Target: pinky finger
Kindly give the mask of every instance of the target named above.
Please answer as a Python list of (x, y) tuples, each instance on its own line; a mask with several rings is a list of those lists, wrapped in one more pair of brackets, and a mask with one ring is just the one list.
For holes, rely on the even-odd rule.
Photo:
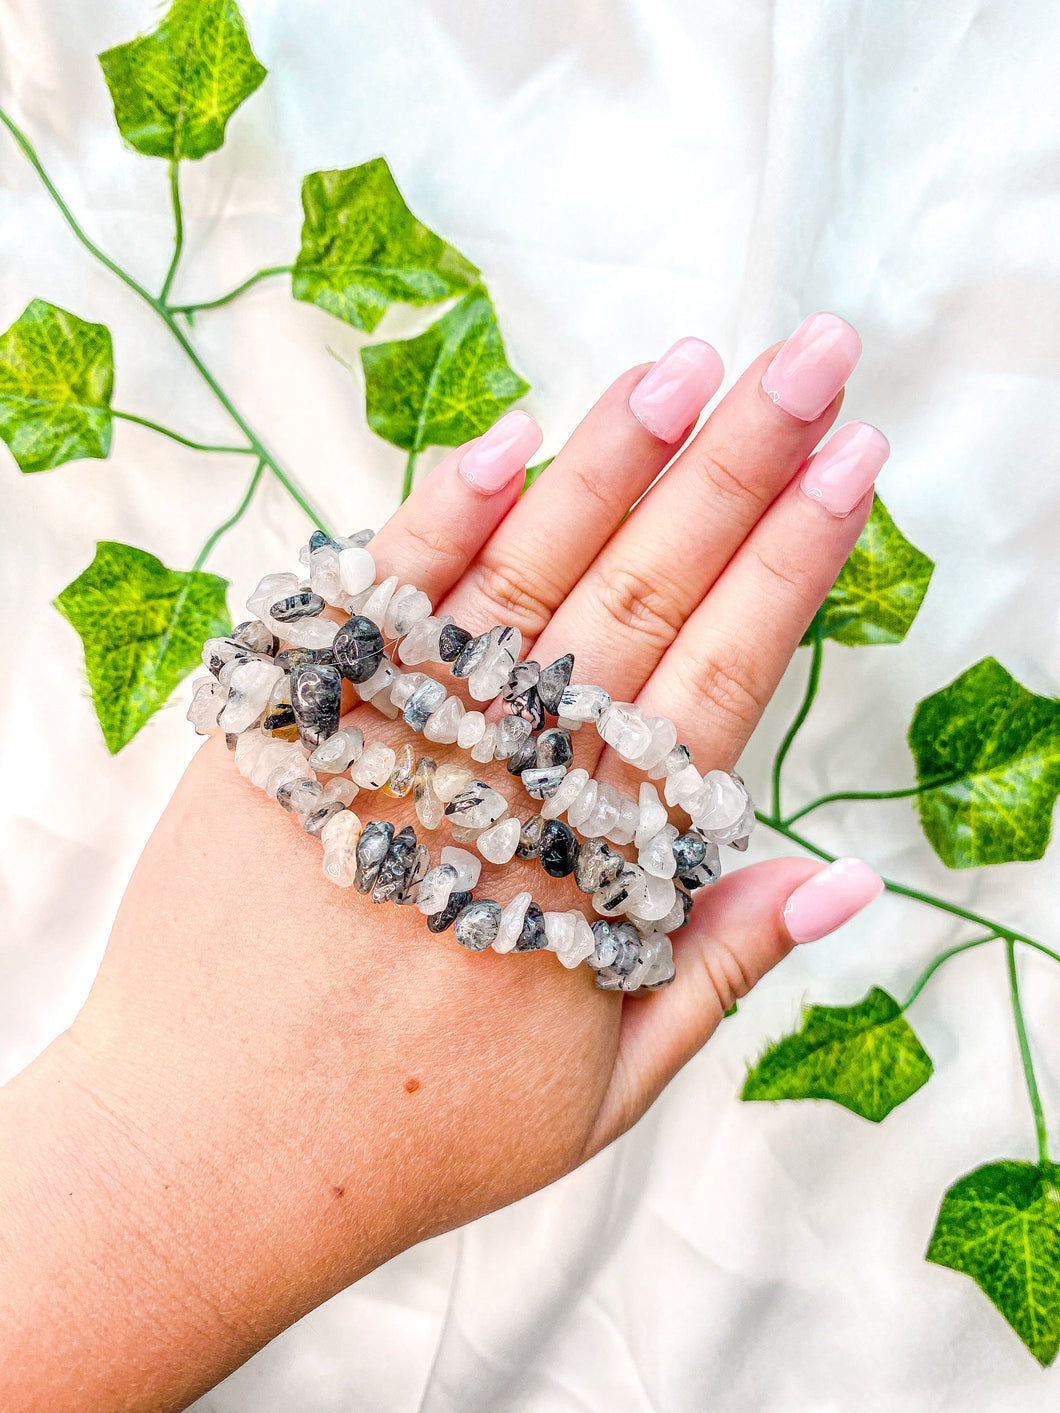
[(811, 859), (783, 858), (748, 866), (719, 880), (697, 906), (687, 932), (679, 934), (675, 947), (677, 974), (672, 984), (653, 996), (625, 1000), (613, 1076), (584, 1155), (589, 1157), (635, 1123), (674, 1075), (708, 1040), (727, 1010), (797, 945), (829, 934), (873, 901), (885, 887), (882, 878), (867, 864), (856, 858), (841, 858), (823, 868)]

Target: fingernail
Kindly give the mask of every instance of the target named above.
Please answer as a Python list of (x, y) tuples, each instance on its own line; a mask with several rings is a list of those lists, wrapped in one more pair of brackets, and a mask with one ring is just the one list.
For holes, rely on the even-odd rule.
[(803, 475), (801, 489), (834, 516), (843, 517), (851, 512), (874, 482), (889, 456), (890, 446), (885, 435), (869, 423), (853, 422), (843, 425), (813, 458)]
[(688, 337), (679, 341), (660, 357), (634, 388), (628, 399), (630, 411), (652, 435), (667, 443), (677, 441), (696, 420), (721, 385), (724, 372), (721, 358), (712, 346), (698, 338)]
[(466, 483), (483, 495), (492, 495), (503, 489), (516, 474), (524, 470), (529, 460), (541, 445), (543, 435), (537, 423), (523, 411), (509, 411), (470, 446), (460, 461), (459, 473)]
[(833, 862), (795, 889), (788, 899), (783, 910), (784, 924), (795, 943), (807, 943), (818, 939), (833, 931), (873, 901), (884, 889), (884, 881), (867, 863), (855, 857), (844, 857)]
[(820, 416), (830, 404), (856, 367), (862, 352), (861, 340), (855, 329), (843, 319), (827, 311), (809, 315), (790, 336), (771, 362), (762, 379), (763, 390), (775, 404), (799, 420), (809, 422)]

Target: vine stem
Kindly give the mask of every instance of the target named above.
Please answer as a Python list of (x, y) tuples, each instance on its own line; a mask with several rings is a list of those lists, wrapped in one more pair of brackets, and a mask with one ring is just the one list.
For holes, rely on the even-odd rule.
[(1006, 941), (1006, 955), (1011, 997), (1022, 1064), (1031, 1107), (1034, 1117), (1037, 1140), (1039, 1165), (1044, 1167), (1049, 1161), (1048, 1136), (1041, 1099), (1031, 1055), (1019, 988), (1014, 939), (1010, 937)]
[[(8, 130), (35, 171), (74, 236), (89, 253), (148, 305), (165, 324), (203, 380), (247, 439), (249, 449), (258, 457), (313, 523), (327, 533), (327, 528), (318, 511), (245, 420), (180, 328), (174, 313), (161, 296), (155, 297), (127, 271), (109, 256), (88, 236), (46, 172), (32, 144), (6, 111), (0, 106), (0, 120)], [(176, 245), (183, 245), (183, 222), (179, 215), (179, 186), (175, 177), (171, 176), (171, 188), (177, 225)], [(170, 272), (175, 272), (179, 249), (175, 250)]]
[(953, 957), (963, 952), (1000, 939), (994, 932), (954, 945), (935, 956), (924, 969), (914, 984), (906, 998), (901, 1004), (900, 1009), (904, 1012), (912, 1005), (936, 970)]
[(278, 275), (292, 272), (295, 267), (291, 265), (276, 265), (258, 270), (229, 292), (210, 301), (169, 306), (171, 313), (189, 316), (195, 313), (220, 307), (229, 303), (261, 280)]
[(827, 794), (816, 799), (784, 818), (784, 824), (791, 825), (821, 806), (832, 802), (848, 800), (888, 800), (917, 796), (955, 781), (962, 778), (959, 773), (951, 773), (946, 775), (929, 779), (914, 786), (882, 791), (844, 791)]
[(413, 449), (408, 456), (405, 469), (401, 497), (402, 504), (408, 498), (412, 490), (415, 467), (420, 453)]
[(138, 415), (111, 408), (112, 417), (147, 428), (152, 431), (191, 449), (204, 452), (215, 453), (254, 454), (254, 448), (250, 445), (224, 445), (206, 444), (190, 439), (175, 431), (151, 420)]
[(249, 506), (266, 467), (266, 461), (259, 459), (240, 503), (235, 512), (219, 525), (209, 536), (199, 553), (192, 567), (194, 572), (201, 569), (218, 541), (229, 530), (242, 518)]
[(176, 273), (183, 249), (184, 234), (182, 206), (179, 187), (179, 160), (169, 160), (169, 177), (171, 200), (174, 215), (175, 235), (173, 255), (158, 298), (160, 303), (165, 304)]
[(803, 700), (792, 724), (782, 741), (774, 759), (772, 773), (772, 814), (778, 821), (781, 817), (781, 772), (786, 757), (813, 704), (819, 686), (823, 652), (823, 624), (822, 613), (819, 609), (812, 622), (813, 644), (810, 672)]

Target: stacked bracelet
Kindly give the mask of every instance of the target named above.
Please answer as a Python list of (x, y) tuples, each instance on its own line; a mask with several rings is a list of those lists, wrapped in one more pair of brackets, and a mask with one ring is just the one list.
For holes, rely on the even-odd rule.
[[(659, 716), (646, 721), (635, 704), (614, 703), (602, 688), (572, 684), (572, 655), (544, 667), (520, 660), (521, 634), (502, 624), (475, 638), (448, 618), (434, 618), (427, 594), (392, 577), (377, 585), (367, 531), (337, 541), (316, 531), (302, 555), (310, 576), (269, 575), (260, 582), (246, 605), (257, 617), (204, 646), (203, 660), (213, 675), (197, 683), (188, 716), (200, 733), (225, 732), (241, 772), (275, 798), (324, 844), (324, 876), (383, 901), (418, 905), (434, 932), (453, 926), (458, 941), (473, 950), (555, 950), (567, 967), (586, 961), (602, 989), (651, 990), (673, 979), (674, 970), (668, 934), (687, 922), (693, 891), (720, 876), (719, 843), (745, 848), (755, 816), (741, 778), (718, 770), (701, 776), (671, 722)], [(573, 876), (600, 916), (591, 926), (580, 910), (547, 914), (523, 892), (505, 906), (472, 895), (482, 865), (467, 850), (446, 848), (436, 868), (410, 826), (398, 832), (386, 821), (361, 822), (349, 807), (362, 787), (414, 798), (417, 819), (429, 831), (445, 820), (459, 842), (472, 842), (490, 863), (536, 857), (552, 877)], [(377, 743), (366, 746), (359, 727), (339, 727), (343, 680), (390, 718), (402, 718), (429, 740), (469, 749), (473, 760), (503, 759), (541, 810), (523, 823), (509, 814), (505, 796), (461, 767)], [(673, 826), (654, 786), (645, 780), (636, 802), (574, 767), (570, 732), (588, 721), (623, 759), (664, 784), (665, 805), (682, 805), (693, 822), (683, 833)], [(441, 662), (483, 704), (503, 696), (510, 713), (492, 724), (423, 672), (399, 672), (388, 638), (405, 666)], [(632, 863), (610, 845), (636, 843), (639, 861)], [(324, 615), (329, 605), (349, 614), (341, 625)]]

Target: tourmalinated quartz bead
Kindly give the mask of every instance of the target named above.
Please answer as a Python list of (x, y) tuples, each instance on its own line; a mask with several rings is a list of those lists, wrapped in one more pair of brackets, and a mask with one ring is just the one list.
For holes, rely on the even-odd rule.
[(632, 703), (613, 703), (602, 714), (597, 724), (600, 737), (616, 751), (624, 761), (633, 761), (651, 746), (652, 734), (639, 709)]
[(666, 778), (664, 797), (667, 806), (682, 805), (691, 800), (702, 787), (703, 779), (694, 765), (688, 764)]
[(417, 842), (414, 830), (409, 825), (395, 835), (378, 870), (371, 892), (371, 898), (374, 903), (393, 901), (404, 891), (416, 860)]
[(343, 802), (337, 800), (333, 800), (319, 806), (304, 818), (303, 827), (304, 831), (314, 837), (320, 837), (323, 829), (331, 818), (344, 810)]
[(259, 660), (270, 655), (255, 652), (244, 644), (230, 637), (209, 639), (204, 642), (201, 654), (203, 664), (215, 678), (220, 678), (222, 669), (230, 664), (252, 660)]
[(498, 724), (495, 751), (496, 760), (507, 759), (530, 737), (531, 727), (529, 722), (518, 716), (509, 715), (502, 718)]
[(294, 667), (308, 663), (321, 662), (334, 662), (333, 654), (330, 648), (318, 650), (296, 647), (289, 647), (276, 654), (275, 663), (283, 668), (285, 672), (290, 672)]
[(634, 838), (634, 843), (639, 851), (668, 821), (667, 812), (659, 798), (656, 788), (648, 782), (642, 782), (639, 791), (639, 821)]
[(298, 738), (299, 730), (291, 699), (291, 678), (285, 674), (273, 687), (267, 703), (261, 725), (262, 732), (271, 737), (290, 741)]
[(402, 710), (415, 691), (429, 680), (426, 674), (416, 672), (395, 675), (390, 690), (391, 700), (396, 707)]
[(357, 863), (356, 849), (361, 830), (359, 817), (347, 808), (329, 818), (319, 834), (324, 848), (323, 863), (323, 875), (339, 887), (351, 887), (355, 880)]
[(465, 891), (455, 891), (451, 894), (448, 902), (443, 910), (427, 917), (427, 926), (432, 932), (439, 933), (449, 928), (465, 907), (472, 902), (472, 893)]
[(261, 622), (256, 620), (246, 620), (233, 629), (229, 637), (232, 642), (246, 647), (250, 652), (270, 656), (274, 656), (279, 646), (279, 640), (274, 633)]
[(595, 952), (595, 937), (588, 921), (582, 913), (573, 909), (565, 915), (571, 920), (571, 925), (566, 937), (566, 946), (558, 952), (559, 959), (565, 968), (572, 969), (588, 959)]
[(531, 688), (525, 695), (512, 703), (513, 710), (517, 710), (530, 724), (533, 731), (538, 731), (544, 726), (545, 718), (545, 713), (538, 694), (535, 688)]
[(507, 953), (513, 951), (521, 936), (526, 912), (531, 902), (531, 894), (527, 892), (520, 892), (503, 908), (497, 935), (492, 945), (494, 950), (499, 953)]
[(640, 885), (639, 895), (627, 910), (629, 916), (648, 922), (656, 923), (668, 914), (674, 905), (676, 894), (675, 886), (671, 878), (655, 876), (645, 873)]
[(557, 790), (565, 778), (567, 771), (565, 765), (557, 765), (546, 768), (534, 768), (526, 769), (521, 772), (521, 779), (528, 795), (532, 798), (544, 801), (549, 799)]
[(262, 621), (268, 629), (279, 636), (283, 636), (282, 628), (271, 620), (267, 611), (268, 605), (287, 595), (299, 591), (299, 581), (297, 576), (291, 572), (265, 575), (247, 601), (247, 608), (250, 613)]
[(372, 677), (382, 662), (384, 647), (383, 639), (375, 623), (367, 617), (356, 615), (350, 618), (339, 629), (332, 644), (332, 649), (336, 663), (343, 676), (353, 683), (365, 682)]
[(599, 782), (595, 804), (591, 814), (582, 827), (582, 832), (587, 837), (603, 837), (609, 835), (620, 821), (622, 797), (615, 787), (605, 782)]
[(469, 750), (481, 740), (486, 730), (486, 722), (483, 713), (476, 710), (466, 711), (460, 719), (457, 730), (457, 744), (461, 749)]
[(367, 894), (372, 890), (383, 862), (393, 841), (395, 832), (393, 824), (388, 821), (369, 821), (363, 827), (356, 851), (357, 863), (355, 879), (355, 886), (360, 893)]
[(575, 881), (580, 891), (587, 894), (593, 894), (615, 880), (625, 865), (626, 859), (602, 839), (587, 839), (580, 844), (575, 869)]
[(309, 759), (310, 768), (315, 771), (338, 775), (344, 773), (360, 756), (364, 747), (364, 733), (354, 725), (336, 730), (314, 749)]
[(324, 599), (319, 595), (309, 590), (301, 590), (272, 604), (269, 609), (270, 617), (283, 624), (309, 616), (316, 616), (323, 612), (325, 605)]
[(490, 634), (489, 632), (469, 640), (454, 661), (450, 670), (451, 675), (459, 679), (466, 679), (483, 658), (490, 645)]
[(472, 635), (454, 623), (444, 625), (439, 634), (439, 654), (443, 662), (455, 662), (465, 648), (472, 640)]
[(631, 924), (601, 919), (593, 922), (591, 926), (595, 941), (594, 951), (587, 960), (590, 968), (597, 971), (612, 967), (621, 956), (630, 955), (635, 959), (639, 950), (640, 940), (635, 928)]
[(675, 839), (672, 850), (677, 873), (682, 875), (695, 869), (704, 861), (707, 851), (707, 841), (694, 832), (686, 832)]
[(390, 576), (373, 589), (366, 600), (359, 606), (358, 613), (369, 620), (375, 625), (380, 625), (384, 622), (386, 613), (390, 600), (398, 586), (397, 576)]
[(415, 765), (415, 755), (411, 744), (407, 742), (396, 752), (395, 766), (382, 788), (384, 793), (393, 798), (403, 798), (411, 792)]
[(453, 696), (445, 699), (429, 717), (424, 727), (424, 735), (426, 739), (443, 744), (455, 744), (458, 738), (459, 725), (465, 713), (463, 705), (457, 697)]
[(362, 753), (351, 769), (350, 777), (354, 784), (367, 789), (380, 789), (389, 778), (396, 764), (396, 755), (393, 749), (380, 742), (373, 742)]
[(320, 799), (322, 804), (334, 800), (339, 800), (343, 805), (348, 807), (359, 793), (357, 786), (342, 776), (334, 776), (323, 785)]
[(597, 721), (611, 705), (610, 695), (603, 688), (587, 685), (567, 686), (561, 694), (558, 715), (571, 720), (581, 722)]
[(229, 691), (212, 677), (199, 680), (195, 685), (194, 694), (187, 713), (187, 718), (199, 735), (207, 735), (219, 731), (218, 718), (228, 699)]
[(595, 911), (605, 917), (614, 916), (628, 911), (644, 898), (643, 881), (647, 875), (638, 866), (626, 862), (615, 879), (603, 885), (593, 896), (592, 900)]
[(303, 617), (282, 625), (283, 635), (289, 643), (297, 647), (318, 652), (331, 649), (338, 632), (338, 625), (330, 619), (318, 617)]
[(370, 588), (376, 578), (376, 568), (374, 560), (370, 552), (360, 546), (339, 550), (337, 557), (337, 565), (340, 588), (343, 594), (349, 596), (359, 594)]
[(672, 879), (677, 871), (677, 864), (674, 846), (678, 836), (678, 831), (675, 826), (667, 824), (638, 851), (638, 863), (650, 875), (664, 879)]
[(362, 683), (355, 684), (355, 688), (362, 700), (371, 700), (375, 697), (385, 693), (389, 694), (393, 688), (399, 675), (389, 660), (384, 655), (372, 676)]
[(521, 631), (513, 626), (499, 625), (491, 630), (488, 645), (483, 655), (468, 677), (468, 690), (475, 700), (491, 700), (499, 695), (519, 655), (521, 647)]
[(456, 873), (455, 887), (460, 890), (470, 890), (475, 887), (481, 874), (481, 861), (473, 854), (466, 850), (450, 847), (444, 847), (441, 852), (441, 863), (452, 867)]
[(337, 730), (340, 716), (342, 683), (340, 673), (336, 667), (324, 664), (307, 664), (295, 668), (290, 675), (291, 703), (300, 738), (312, 750)]
[(396, 903), (403, 906), (417, 903), (420, 884), (431, 868), (431, 859), (429, 850), (422, 844), (417, 844), (412, 865), (403, 889), (395, 898)]
[(544, 819), (560, 818), (578, 797), (589, 781), (589, 774), (584, 768), (577, 768), (567, 772), (556, 789), (546, 800), (542, 807), (541, 813)]
[(500, 865), (509, 862), (514, 856), (520, 839), (521, 829), (520, 822), (514, 816), (510, 816), (487, 829), (478, 836), (476, 846), (483, 857), (492, 863)]
[(273, 687), (283, 674), (283, 670), (270, 660), (262, 659), (253, 659), (237, 664), (230, 679), (228, 700), (218, 720), (219, 728), (226, 732), (241, 733), (254, 723), (265, 709)]
[(599, 786), (597, 781), (590, 779), (576, 798), (567, 809), (567, 819), (572, 828), (581, 831), (595, 808)]
[(669, 938), (660, 931), (654, 931), (642, 942), (637, 962), (623, 982), (622, 990), (634, 991), (642, 987), (659, 987), (673, 979), (675, 973), (673, 963), (672, 948)]
[(400, 645), (399, 654), (402, 662), (407, 665), (414, 665), (430, 660), (433, 652), (437, 650), (438, 639), (443, 625), (442, 619), (432, 616), (427, 616), (420, 619), (411, 629)]
[(444, 763), (436, 768), (432, 781), (434, 792), (443, 804), (447, 804), (470, 785), (474, 777), (472, 773), (461, 761)]
[(472, 951), (482, 951), (490, 947), (497, 937), (502, 913), (500, 905), (491, 900), (477, 900), (467, 905), (454, 920), (454, 936), (460, 944)]
[(507, 812), (507, 803), (503, 796), (482, 781), (473, 780), (470, 785), (452, 800), (445, 808), (445, 814), (452, 822), (470, 828), (484, 828), (494, 823)]
[(682, 770), (692, 763), (692, 753), (685, 744), (678, 744), (653, 768), (647, 772), (650, 780), (664, 779)]
[(456, 883), (456, 870), (449, 865), (441, 865), (429, 870), (420, 883), (416, 905), (421, 913), (426, 916), (442, 911), (447, 905)]
[(310, 551), (308, 561), (310, 587), (326, 601), (337, 605), (343, 596), (339, 566), (339, 549), (333, 542)]
[(470, 754), (472, 759), (480, 763), (485, 763), (493, 760), (496, 742), (497, 728), (496, 723), (488, 723), (478, 741), (471, 749)]
[(564, 694), (568, 688), (574, 663), (573, 654), (567, 654), (541, 670), (536, 686), (542, 706), (551, 715), (556, 716), (560, 714), (560, 705)]
[(416, 589), (406, 597), (398, 598), (399, 590), (389, 605), (384, 625), (385, 632), (393, 637), (403, 638), (421, 622), (431, 616), (432, 605), (428, 595)]
[(720, 877), (721, 872), (719, 847), (712, 841), (708, 841), (706, 854), (703, 862), (691, 870), (679, 875), (680, 882), (691, 892), (712, 884)]
[(413, 792), (417, 817), (425, 829), (434, 830), (439, 826), (443, 818), (445, 807), (438, 797), (433, 787), (436, 768), (436, 762), (431, 757), (423, 756), (417, 760), (413, 779)]
[(507, 759), (506, 767), (509, 774), (522, 776), (526, 771), (530, 770), (535, 766), (536, 754), (536, 743), (531, 739), (527, 739), (517, 746), (515, 750)]
[(562, 820), (549, 820), (543, 824), (540, 845), (540, 858), (543, 869), (552, 877), (565, 877), (574, 871), (578, 855), (578, 844), (572, 829)]
[(545, 823), (543, 817), (539, 814), (527, 820), (522, 824), (516, 852), (519, 859), (528, 860), (540, 857), (542, 835)]
[(303, 779), (288, 782), (277, 789), (276, 796), (277, 801), (288, 812), (304, 816), (312, 813), (317, 808), (323, 792), (322, 784), (313, 779)]
[(569, 731), (562, 728), (551, 728), (539, 734), (536, 744), (536, 765), (541, 768), (569, 765), (573, 757), (573, 750)]
[(503, 700), (510, 703), (520, 700), (528, 691), (536, 687), (540, 674), (540, 665), (533, 661), (527, 660), (514, 663), (507, 682), (502, 691)]
[(444, 684), (433, 679), (428, 678), (414, 690), (405, 703), (403, 715), (405, 721), (415, 731), (422, 732), (431, 714), (446, 700), (446, 690)]
[(530, 901), (524, 914), (522, 928), (514, 950), (522, 952), (543, 949), (547, 944), (544, 923), (544, 916), (541, 908), (536, 902)]

